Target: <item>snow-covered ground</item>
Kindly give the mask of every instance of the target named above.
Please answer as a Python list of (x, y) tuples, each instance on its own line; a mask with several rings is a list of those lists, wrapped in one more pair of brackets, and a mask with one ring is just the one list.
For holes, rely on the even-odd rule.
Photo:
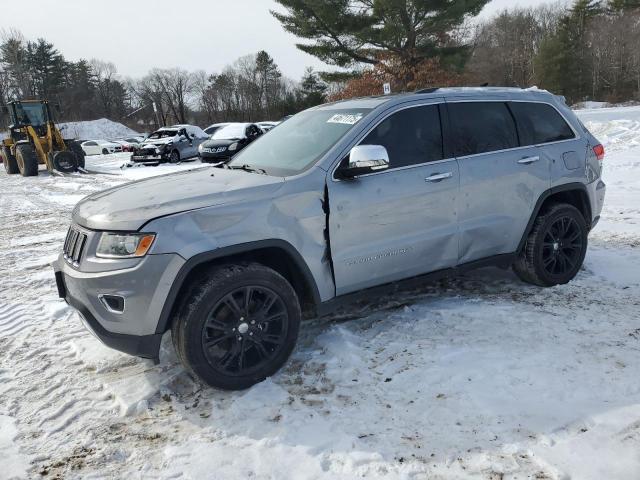
[(583, 272), (569, 285), (544, 290), (521, 283), (510, 273), (490, 268), (370, 304), (358, 304), (342, 314), (305, 323), (299, 345), (283, 372), (246, 392), (217, 392), (194, 383), (178, 364), (168, 342), (158, 366), (107, 349), (83, 329), (76, 314), (57, 298), (50, 265), (62, 245), (72, 207), (84, 195), (137, 178), (200, 165), (119, 169), (127, 156), (88, 157), (89, 175), (25, 179), (0, 173), (0, 279), (0, 478), (174, 478), (265, 479), (298, 478), (326, 479), (375, 478), (404, 479), (640, 479), (640, 172), (640, 107), (580, 112), (582, 118), (607, 147), (605, 179), (609, 187), (602, 221), (593, 233)]

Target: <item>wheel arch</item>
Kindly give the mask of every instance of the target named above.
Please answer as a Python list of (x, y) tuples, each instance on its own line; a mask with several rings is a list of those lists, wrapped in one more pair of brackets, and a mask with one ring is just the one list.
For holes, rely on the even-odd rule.
[(550, 206), (559, 203), (566, 203), (574, 206), (581, 212), (590, 230), (593, 220), (591, 206), (586, 186), (581, 183), (570, 183), (551, 188), (543, 193), (538, 200), (519, 244), (517, 252), (521, 252), (532, 229), (536, 218)]
[(274, 239), (253, 242), (222, 248), (199, 254), (191, 258), (183, 265), (175, 279), (162, 309), (157, 328), (155, 333), (162, 334), (171, 328), (171, 322), (183, 298), (193, 281), (206, 271), (218, 265), (236, 262), (256, 262), (271, 268), (282, 275), (293, 287), (301, 301), (301, 310), (306, 311), (314, 311), (321, 302), (319, 291), (311, 271), (300, 253), (289, 243), (283, 240)]

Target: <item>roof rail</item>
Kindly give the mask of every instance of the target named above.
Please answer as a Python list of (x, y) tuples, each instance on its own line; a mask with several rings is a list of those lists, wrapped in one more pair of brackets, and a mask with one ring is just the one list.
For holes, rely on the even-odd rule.
[(414, 93), (417, 94), (422, 94), (433, 93), (439, 90), (441, 88), (439, 87), (431, 87), (433, 88), (428, 88), (415, 91)]

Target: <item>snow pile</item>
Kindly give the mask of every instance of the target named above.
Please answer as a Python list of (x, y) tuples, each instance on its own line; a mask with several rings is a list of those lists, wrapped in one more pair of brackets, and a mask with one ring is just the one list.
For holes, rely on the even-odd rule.
[(74, 138), (80, 140), (87, 140), (114, 139), (136, 135), (138, 135), (138, 133), (122, 124), (105, 118), (91, 121), (72, 122), (62, 123), (58, 124), (64, 138)]

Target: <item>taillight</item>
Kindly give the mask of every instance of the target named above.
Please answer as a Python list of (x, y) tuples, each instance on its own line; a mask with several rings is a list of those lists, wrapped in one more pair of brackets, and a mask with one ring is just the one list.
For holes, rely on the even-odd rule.
[(593, 147), (593, 151), (596, 156), (597, 160), (602, 161), (604, 158), (605, 154), (605, 150), (603, 144), (599, 144)]

